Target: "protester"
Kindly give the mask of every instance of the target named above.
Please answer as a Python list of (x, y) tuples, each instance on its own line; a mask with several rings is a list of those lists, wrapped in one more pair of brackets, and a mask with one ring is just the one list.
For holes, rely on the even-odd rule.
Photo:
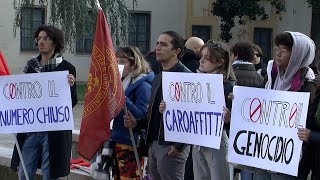
[[(293, 70), (298, 64), (302, 64), (296, 74), (300, 72), (300, 77), (302, 77), (300, 80), (303, 85), (299, 91), (304, 92), (310, 92), (310, 96), (307, 119), (306, 128), (302, 129), (299, 129), (298, 134), (299, 139), (303, 141), (302, 153), (302, 157), (299, 164), (298, 175), (298, 179), (307, 179), (308, 175), (312, 171), (311, 179), (314, 180), (320, 179), (320, 135), (319, 110), (320, 92), (319, 90), (320, 82), (319, 76), (315, 79), (314, 72), (311, 68), (303, 68), (307, 67), (313, 63), (315, 55), (315, 45), (313, 41), (308, 37), (300, 33), (289, 32), (293, 39), (293, 44), (291, 52), (291, 56), (288, 65), (288, 69), (291, 67)], [(278, 43), (280, 48), (281, 44), (285, 46), (287, 44), (281, 43), (280, 37), (277, 43)], [(289, 73), (285, 72), (284, 76)], [(291, 47), (291, 44), (286, 46)]]
[[(269, 61), (267, 68), (267, 82), (265, 88), (269, 89), (285, 91), (306, 92), (310, 92), (310, 96), (309, 107), (312, 107), (315, 95), (315, 76), (313, 71), (308, 66), (313, 62), (315, 54), (315, 43), (307, 36), (297, 32), (285, 32), (277, 35), (274, 40), (276, 46), (275, 50), (276, 56), (274, 61)], [(310, 128), (313, 132), (316, 128), (311, 125), (314, 120), (315, 108), (308, 108), (307, 125), (307, 129), (300, 129), (298, 134), (300, 139), (304, 141), (301, 161), (299, 167), (298, 178), (293, 176), (279, 173), (270, 172), (263, 170), (255, 172), (254, 177), (255, 180), (274, 180), (307, 179), (310, 169), (314, 173), (313, 176), (319, 178), (319, 160), (319, 149), (316, 149), (313, 143), (308, 142), (310, 139), (310, 135), (306, 135)]]
[[(226, 106), (223, 110), (224, 112), (224, 117), (225, 127), (228, 127), (230, 121), (231, 115), (230, 111), (231, 107), (231, 101), (228, 97), (229, 93), (231, 93), (235, 82), (235, 76), (231, 67), (230, 52), (227, 46), (220, 42), (206, 43), (201, 49), (201, 57), (200, 61), (199, 72), (217, 74), (223, 74), (223, 81), (224, 91)], [(195, 146), (193, 149), (193, 161), (194, 179), (209, 179), (213, 180), (217, 179), (222, 180), (230, 180), (229, 170), (229, 166), (226, 159), (227, 154), (228, 140), (227, 134), (224, 129), (221, 139), (220, 150), (211, 148)]]
[[(204, 45), (201, 49), (201, 56), (199, 69), (197, 71), (201, 73), (223, 74), (224, 98), (226, 102), (226, 107), (223, 108), (224, 113), (223, 118), (224, 116), (225, 127), (229, 127), (230, 117), (231, 119), (231, 114), (229, 109), (231, 109), (231, 100), (227, 97), (232, 91), (236, 79), (232, 69), (231, 68), (230, 52), (226, 45), (220, 42), (213, 43), (208, 43)], [(219, 150), (211, 148), (206, 147), (198, 146), (193, 147), (193, 165), (194, 179), (216, 179), (229, 180), (230, 176), (229, 171), (229, 166), (226, 160), (228, 143), (228, 139), (227, 134), (225, 129), (223, 132), (220, 148)], [(162, 101), (159, 107), (159, 111), (162, 115), (166, 107), (166, 103)]]
[[(255, 55), (254, 54), (251, 43), (245, 42), (238, 42), (231, 48), (231, 52), (233, 53), (235, 59), (232, 65), (237, 81), (236, 85), (241, 86), (253, 87), (262, 88), (264, 83), (264, 78), (256, 71), (255, 66), (253, 63), (256, 59), (257, 56)], [(245, 170), (241, 170), (241, 180), (252, 180), (253, 176), (253, 173), (249, 171)]]
[(254, 51), (253, 51), (251, 43), (245, 42), (237, 42), (231, 49), (231, 51), (234, 55), (235, 60), (234, 61), (232, 65), (235, 75), (237, 79), (237, 83), (236, 84), (240, 86), (255, 87), (263, 87), (263, 77), (255, 70), (255, 66), (252, 62), (256, 61), (256, 55), (254, 55)]
[(266, 66), (262, 59), (263, 57), (263, 53), (261, 48), (256, 44), (252, 43), (252, 45), (254, 52), (254, 59), (252, 63), (255, 65), (255, 68), (258, 73), (264, 77), (267, 73), (266, 68)]
[(181, 63), (185, 65), (187, 68), (193, 72), (196, 72), (199, 66), (199, 62), (200, 58), (199, 56), (200, 52), (200, 48), (204, 45), (204, 41), (200, 38), (196, 37), (191, 37), (186, 41), (185, 45), (186, 49), (183, 55), (180, 59)]
[[(29, 179), (34, 179), (38, 167), (41, 167), (43, 179), (55, 179), (66, 176), (70, 173), (70, 161), (72, 141), (72, 130), (66, 130), (64, 131), (36, 132), (22, 133), (17, 135), (17, 136), (20, 147), (22, 150), (22, 155), (26, 168)], [(24, 69), (24, 73), (37, 73), (59, 71), (63, 71), (68, 70), (70, 74), (68, 74), (67, 78), (70, 85), (72, 104), (73, 108), (77, 102), (76, 83), (75, 85), (76, 70), (74, 66), (63, 58), (62, 54), (64, 47), (64, 39), (62, 30), (50, 25), (42, 25), (36, 30), (34, 38), (40, 54), (36, 57), (28, 61)], [(16, 146), (13, 153), (11, 168), (16, 171), (19, 165), (18, 174), (20, 180), (25, 180), (26, 178), (22, 167), (20, 163), (20, 159), (18, 155)]]
[[(168, 142), (164, 140), (164, 127), (162, 119), (162, 115), (159, 111), (159, 106), (162, 99), (162, 73), (160, 73), (153, 79), (152, 86), (151, 99), (147, 115), (140, 119), (136, 119), (130, 112), (128, 116), (124, 116), (125, 122), (125, 126), (137, 129), (147, 127), (147, 133), (146, 140), (149, 147), (148, 158), (148, 162), (151, 174), (153, 180), (183, 180), (185, 171), (185, 166), (188, 155), (189, 154), (190, 146), (182, 143), (178, 143)], [(157, 40), (156, 53), (157, 60), (162, 64), (163, 71), (176, 72), (190, 72), (178, 59), (184, 46), (184, 41), (180, 34), (173, 31), (168, 31), (161, 33)]]
[[(124, 69), (122, 75), (122, 83), (126, 98), (126, 107), (132, 114), (136, 118), (142, 118), (147, 111), (148, 105), (151, 93), (151, 84), (154, 77), (154, 73), (150, 69), (148, 62), (146, 61), (138, 48), (133, 46), (131, 47), (125, 47), (121, 48), (116, 52), (116, 56), (119, 64), (124, 65)], [(124, 126), (124, 122), (123, 117), (125, 113), (123, 109), (114, 119), (112, 131), (111, 136), (112, 141), (115, 142), (114, 153), (115, 162), (115, 166), (113, 172), (114, 179), (139, 179), (139, 173), (131, 140), (130, 137), (129, 130)], [(138, 140), (138, 132), (134, 132), (135, 142), (140, 142), (141, 139)], [(143, 167), (143, 159), (141, 155), (139, 158), (141, 167)]]

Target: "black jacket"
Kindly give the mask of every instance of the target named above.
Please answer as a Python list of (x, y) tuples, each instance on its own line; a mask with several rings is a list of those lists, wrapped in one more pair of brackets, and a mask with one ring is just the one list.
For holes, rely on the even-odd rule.
[(267, 73), (267, 68), (266, 64), (263, 63), (262, 58), (259, 63), (255, 65), (255, 68), (258, 73), (263, 77), (265, 77), (265, 76)]
[(239, 86), (253, 87), (257, 87), (259, 88), (263, 87), (264, 79), (255, 69), (255, 66), (252, 64), (233, 64), (232, 66), (236, 77), (237, 79), (237, 83), (235, 83)]
[(196, 73), (196, 71), (199, 67), (199, 60), (200, 60), (198, 56), (197, 56), (195, 52), (189, 49), (186, 49), (185, 53), (183, 55), (180, 59), (181, 63), (186, 66), (189, 70)]
[[(72, 130), (65, 130), (63, 131), (52, 131), (48, 132), (49, 148), (49, 154), (50, 174), (52, 178), (64, 177), (70, 174), (70, 159), (72, 143)], [(76, 69), (72, 64), (65, 60), (64, 60), (52, 71), (60, 71), (69, 70), (69, 73), (76, 77)], [(17, 172), (17, 167), (19, 166), (20, 160), (17, 150), (15, 145), (12, 157), (11, 165), (11, 169)], [(72, 106), (74, 107), (78, 102), (76, 90), (76, 84), (74, 84), (71, 88), (70, 86), (71, 92)], [(25, 140), (28, 137), (29, 133), (18, 133), (17, 137), (20, 148), (22, 148)], [(30, 71), (26, 73), (36, 73), (36, 71)], [(42, 164), (38, 162), (39, 166)]]
[(307, 81), (303, 79), (306, 73), (306, 69), (301, 69), (301, 77), (305, 82), (299, 90), (299, 92), (310, 92), (310, 96), (308, 110), (307, 118), (306, 127), (311, 130), (309, 137), (309, 141), (303, 143), (302, 150), (302, 156), (299, 164), (298, 175), (298, 179), (307, 179), (309, 172), (312, 171), (312, 175), (315, 176), (315, 179), (319, 179), (320, 177), (320, 127), (315, 124), (315, 113), (319, 104), (320, 100), (320, 81), (319, 77), (312, 81)]
[[(137, 121), (138, 122), (137, 127), (139, 129), (146, 129), (147, 134), (146, 135), (146, 144), (149, 146), (151, 143), (153, 139), (152, 140), (152, 136), (150, 133), (150, 129), (151, 123), (156, 123), (158, 122), (152, 120), (152, 114), (154, 109), (153, 109), (155, 104), (160, 104), (161, 100), (160, 102), (156, 102), (156, 96), (159, 90), (161, 93), (161, 98), (162, 96), (162, 90), (160, 87), (162, 83), (162, 73), (158, 73), (155, 77), (152, 83), (150, 103), (149, 104), (147, 115), (143, 118)], [(183, 151), (183, 150), (186, 146), (186, 144), (182, 143), (168, 142), (164, 140), (164, 128), (163, 121), (160, 121), (160, 127), (158, 137), (158, 143), (162, 145), (174, 145), (178, 150)], [(180, 62), (178, 62), (174, 67), (167, 71), (174, 72), (192, 72), (187, 68)], [(161, 119), (162, 119), (162, 114), (161, 117), (157, 117)]]
[(148, 53), (145, 57), (145, 59), (149, 62), (151, 69), (154, 73), (155, 75), (159, 74), (162, 70), (162, 65), (157, 61), (156, 56), (156, 52), (154, 51), (152, 51)]

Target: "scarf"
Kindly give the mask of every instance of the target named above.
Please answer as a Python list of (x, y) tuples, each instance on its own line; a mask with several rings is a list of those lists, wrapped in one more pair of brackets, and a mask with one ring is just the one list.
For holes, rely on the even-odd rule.
[(57, 53), (58, 54), (54, 54), (52, 58), (48, 60), (46, 64), (44, 65), (40, 64), (41, 56), (40, 54), (38, 57), (33, 57), (33, 59), (29, 60), (23, 71), (25, 73), (29, 72), (34, 70), (35, 71), (39, 73), (42, 72), (50, 72), (56, 68), (63, 60), (63, 59), (62, 55)]

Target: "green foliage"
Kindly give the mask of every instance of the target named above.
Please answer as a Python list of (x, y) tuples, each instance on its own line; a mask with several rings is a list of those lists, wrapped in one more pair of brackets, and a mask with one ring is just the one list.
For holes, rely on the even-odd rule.
[(307, 0), (307, 2), (308, 2), (310, 7), (312, 7), (313, 12), (317, 14), (320, 14), (320, 0)]
[(77, 91), (77, 96), (79, 101), (84, 101), (84, 97), (86, 92), (87, 86), (86, 84), (82, 83), (78, 83), (76, 87)]
[[(235, 26), (235, 17), (239, 17), (238, 24), (246, 24), (242, 17), (248, 17), (250, 21), (254, 21), (258, 18), (263, 21), (269, 18), (268, 14), (265, 12), (265, 8), (260, 4), (261, 0), (217, 0), (213, 4), (213, 8), (211, 12), (216, 16), (221, 17), (221, 23), (220, 27), (221, 31), (220, 38), (227, 42), (232, 38), (232, 34), (230, 33), (231, 29)], [(280, 0), (264, 0), (271, 4), (276, 10), (277, 15), (285, 10), (285, 6), (284, 1)]]
[[(32, 7), (35, 5), (39, 5), (49, 10), (48, 14), (50, 18), (49, 20), (50, 24), (54, 25), (59, 26), (64, 30), (66, 44), (69, 50), (73, 51), (75, 47), (75, 40), (77, 35), (81, 35), (87, 37), (92, 30), (91, 28), (95, 28), (95, 24), (97, 12), (95, 5), (95, 0), (27, 0), (14, 0), (13, 4), (16, 12), (15, 18), (14, 31), (15, 36), (16, 28), (20, 27), (21, 13), (21, 7)], [(100, 0), (100, 4), (105, 13), (108, 22), (112, 37), (114, 45), (119, 46), (123, 42), (127, 42), (128, 26), (128, 18), (129, 14), (124, 0)], [(131, 0), (135, 3), (137, 3), (137, 0)]]

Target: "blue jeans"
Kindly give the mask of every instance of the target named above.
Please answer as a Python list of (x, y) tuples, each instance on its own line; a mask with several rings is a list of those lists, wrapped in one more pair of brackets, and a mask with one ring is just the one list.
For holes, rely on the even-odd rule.
[[(38, 163), (41, 154), (41, 169), (43, 178), (41, 179), (46, 180), (51, 180), (50, 176), (49, 157), (49, 152), (48, 133), (46, 132), (36, 132), (34, 133), (30, 133), (30, 134), (25, 140), (24, 144), (22, 148), (22, 155), (26, 168), (26, 170), (30, 180), (33, 180), (36, 174)], [(18, 172), (19, 180), (24, 180), (26, 179), (21, 163), (20, 164)]]

